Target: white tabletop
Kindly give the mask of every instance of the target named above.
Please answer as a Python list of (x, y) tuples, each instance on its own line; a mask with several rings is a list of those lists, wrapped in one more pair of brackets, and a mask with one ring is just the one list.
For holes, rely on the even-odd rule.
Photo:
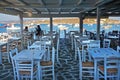
[(44, 43), (47, 47), (50, 46), (51, 46), (51, 41), (36, 41), (31, 45), (30, 44), (29, 48), (34, 49), (35, 48), (39, 48), (40, 50), (41, 46), (39, 45), (44, 45)]
[(50, 40), (48, 41), (37, 41), (32, 44), (35, 45), (41, 45), (39, 44), (45, 43), (47, 45), (51, 45), (51, 41)]
[(44, 44), (50, 46), (51, 45), (51, 41), (44, 41), (46, 42), (42, 41), (36, 41), (30, 46), (28, 47), (30, 48), (34, 48), (38, 47), (39, 48), (41, 44), (46, 43)]
[(84, 40), (80, 43), (90, 43), (91, 41), (95, 41), (93, 40)]
[(115, 56), (120, 58), (120, 54), (118, 52), (111, 48), (90, 48), (92, 49), (88, 49), (89, 54), (94, 58), (104, 58), (106, 56)]
[(7, 44), (7, 42), (1, 42), (0, 40), (0, 46)]
[(114, 39), (118, 39), (120, 37), (116, 36), (108, 36), (108, 38)]
[(75, 38), (79, 38), (81, 36), (78, 35), (74, 35)]
[(18, 54), (13, 57), (13, 59), (21, 59), (24, 58), (22, 59), (28, 58), (26, 59), (31, 58), (33, 57), (34, 60), (40, 60), (44, 54), (46, 52), (43, 50), (22, 50), (22, 51), (18, 53)]
[(18, 40), (22, 38), (20, 37), (11, 37), (8, 39), (13, 40)]

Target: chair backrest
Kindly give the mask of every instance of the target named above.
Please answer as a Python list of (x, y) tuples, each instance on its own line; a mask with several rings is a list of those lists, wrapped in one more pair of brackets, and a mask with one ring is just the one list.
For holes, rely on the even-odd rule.
[(88, 40), (88, 37), (84, 36), (80, 36), (82, 37), (79, 37), (80, 41), (81, 42), (85, 40)]
[(109, 39), (104, 39), (103, 44), (104, 49), (105, 48), (109, 48), (110, 46), (110, 44), (111, 40)]
[(41, 42), (37, 44), (35, 43), (34, 45), (34, 43), (30, 46), (27, 48), (30, 50), (41, 50), (46, 49), (46, 45), (45, 41), (39, 41)]
[(79, 47), (77, 47), (77, 51), (79, 60), (79, 64), (82, 68), (82, 60), (81, 53)]
[[(19, 59), (21, 58), (15, 60), (16, 72), (17, 70), (17, 76), (18, 80), (20, 80), (20, 76), (28, 76), (32, 79), (30, 80), (33, 80), (33, 63), (34, 65), (33, 61), (34, 63), (33, 58), (23, 58)], [(32, 56), (31, 55), (31, 57), (32, 57)]]
[(8, 43), (9, 47), (9, 50), (12, 50), (18, 46), (16, 45), (15, 41), (12, 42)]
[(10, 54), (11, 61), (13, 62), (13, 56), (17, 55), (18, 54), (18, 50), (19, 49), (15, 48), (11, 50), (10, 50), (9, 54)]
[[(77, 48), (78, 53), (79, 65), (79, 74), (82, 75), (82, 60), (81, 53), (78, 47)], [(79, 76), (80, 79), (82, 79), (82, 76)]]
[(57, 48), (56, 46), (57, 51), (56, 53), (57, 55), (56, 54), (57, 60), (58, 63), (58, 58), (59, 46), (59, 36), (58, 34), (57, 41)]
[(29, 48), (32, 43), (30, 39), (28, 42), (27, 40), (27, 47), (29, 50)]
[(100, 40), (96, 40), (94, 41), (90, 41), (89, 45), (88, 43), (88, 48), (100, 48)]
[(55, 49), (56, 48), (52, 47), (52, 65), (54, 65), (55, 59)]
[(47, 45), (46, 47), (46, 41), (41, 41), (40, 47), (41, 45), (41, 50), (46, 49)]
[(119, 52), (120, 54), (120, 46), (117, 46), (117, 52)]
[(59, 36), (58, 34), (57, 41), (57, 51), (59, 48)]
[(16, 69), (15, 62), (13, 59), (14, 56), (18, 54), (18, 50), (19, 49), (15, 48), (11, 50), (10, 49), (9, 55), (10, 53), (10, 57), (12, 64), (14, 75), (14, 80), (16, 80), (16, 75), (17, 77), (16, 73)]
[(41, 50), (41, 45), (39, 46), (33, 47), (29, 47), (28, 50)]
[(47, 41), (51, 40), (51, 37), (49, 36), (42, 36), (40, 39), (40, 41)]
[(74, 37), (74, 41), (75, 51), (77, 47), (76, 39)]
[[(118, 66), (119, 62), (119, 59), (115, 56), (106, 56), (104, 59), (104, 69), (105, 67), (104, 72), (105, 80), (107, 80), (107, 78), (111, 78), (115, 77), (118, 78), (118, 72), (119, 64)], [(115, 71), (116, 71), (116, 72), (115, 73)], [(112, 74), (112, 75), (111, 76), (111, 74)]]

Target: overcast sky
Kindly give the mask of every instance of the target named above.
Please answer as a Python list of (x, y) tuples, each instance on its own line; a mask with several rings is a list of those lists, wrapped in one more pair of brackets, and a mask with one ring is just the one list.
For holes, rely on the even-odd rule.
[(17, 20), (18, 21), (19, 20), (19, 16), (16, 16), (4, 14), (0, 13), (0, 22), (6, 21), (10, 21), (11, 20), (12, 21)]
[[(17, 16), (5, 14), (0, 13), (0, 22), (15, 21), (19, 21), (19, 16)], [(35, 19), (43, 19), (41, 18), (24, 18), (24, 20)]]

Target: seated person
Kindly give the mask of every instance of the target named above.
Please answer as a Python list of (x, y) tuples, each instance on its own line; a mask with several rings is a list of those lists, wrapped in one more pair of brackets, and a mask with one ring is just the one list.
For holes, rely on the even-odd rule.
[(25, 26), (24, 32), (28, 32), (28, 26)]
[(39, 36), (41, 35), (41, 30), (42, 32), (40, 25), (37, 25), (36, 31), (36, 35)]

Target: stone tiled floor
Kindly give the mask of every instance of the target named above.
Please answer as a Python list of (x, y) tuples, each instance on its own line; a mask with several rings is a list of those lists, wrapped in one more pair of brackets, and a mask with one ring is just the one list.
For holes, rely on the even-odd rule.
[[(60, 43), (59, 58), (59, 63), (57, 62), (55, 62), (55, 75), (56, 79), (54, 80), (79, 80), (79, 74), (78, 61), (76, 60), (74, 60), (74, 51), (71, 50), (71, 46), (68, 40), (60, 39)], [(12, 65), (10, 64), (3, 64), (5, 65), (0, 65), (0, 76), (1, 74), (0, 79), (1, 80), (13, 80), (13, 78)], [(42, 80), (51, 80), (51, 77), (47, 77)]]
[(59, 55), (60, 53), (59, 58), (59, 62), (61, 63), (56, 63), (56, 71), (55, 69), (56, 75), (56, 79), (59, 80), (78, 80), (79, 76), (79, 72), (78, 68), (79, 70), (78, 65), (78, 61), (75, 61), (74, 58), (74, 53), (71, 49), (71, 45), (67, 42), (69, 41), (64, 41), (64, 39), (61, 39), (60, 42), (60, 50)]

